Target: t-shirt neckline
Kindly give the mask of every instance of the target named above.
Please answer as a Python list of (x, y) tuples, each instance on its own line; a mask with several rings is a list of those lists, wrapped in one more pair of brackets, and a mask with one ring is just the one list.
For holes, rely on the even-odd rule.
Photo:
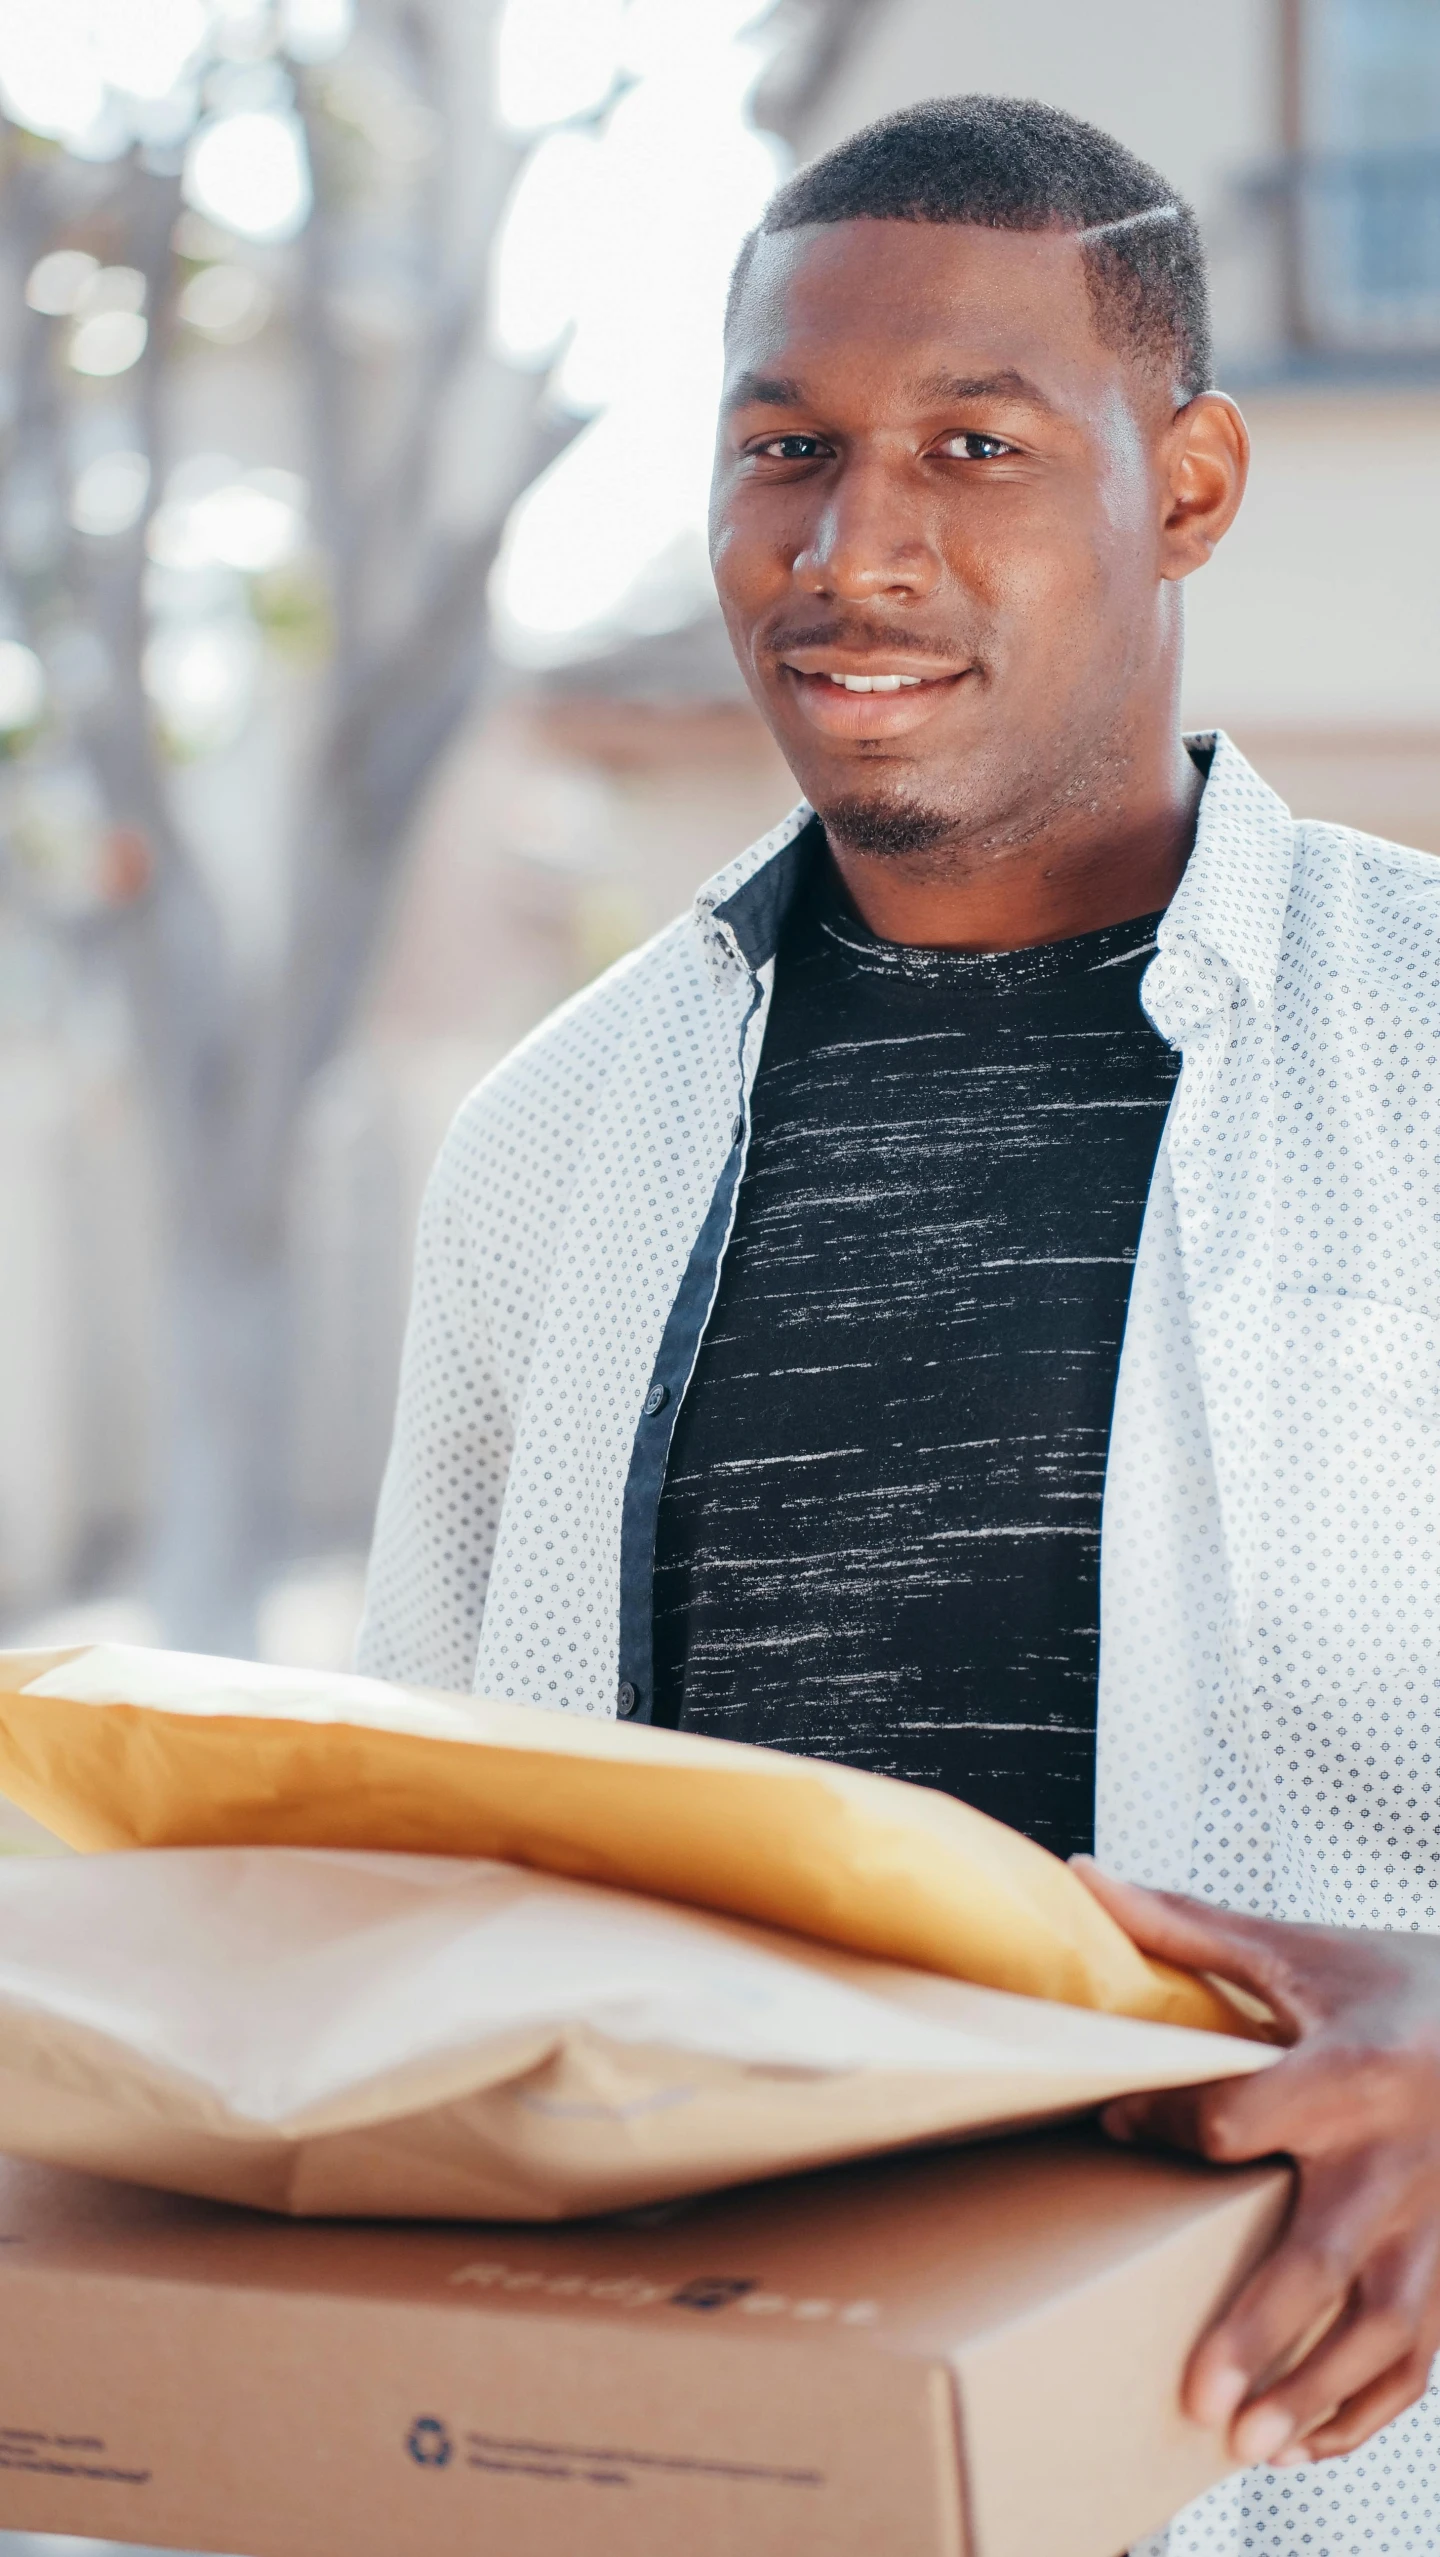
[(1165, 909), (1079, 934), (1010, 951), (980, 953), (891, 941), (876, 935), (860, 916), (822, 838), (818, 846), (812, 886), (817, 921), (822, 935), (863, 970), (936, 983), (947, 982), (997, 993), (1100, 971), (1153, 952)]

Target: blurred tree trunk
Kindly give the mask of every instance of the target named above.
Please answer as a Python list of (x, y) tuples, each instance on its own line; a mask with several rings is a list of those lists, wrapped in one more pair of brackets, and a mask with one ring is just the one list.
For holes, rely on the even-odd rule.
[[(17, 616), (39, 643), (58, 610), (82, 618), (103, 644), (110, 679), (102, 697), (75, 711), (69, 746), (99, 784), (115, 877), (70, 930), (123, 977), (151, 1109), (167, 1214), (164, 1455), (151, 1583), (168, 1641), (243, 1654), (252, 1647), (256, 1601), (284, 1545), (291, 1384), (285, 1214), (298, 1120), (314, 1077), (343, 1041), (375, 956), (418, 805), (458, 727), (488, 686), (485, 587), (511, 505), (579, 427), (546, 411), (543, 382), (511, 374), (482, 348), (489, 251), (525, 148), (496, 130), (479, 73), (497, 0), (361, 0), (361, 70), (299, 75), (316, 195), (286, 316), (304, 408), (315, 534), (328, 582), (333, 649), (318, 737), (292, 826), (292, 921), (284, 964), (266, 987), (248, 981), (215, 897), (175, 817), (164, 754), (145, 685), (147, 536), (164, 495), (176, 406), (179, 180), (130, 158), (86, 173), (11, 131), (0, 186), (16, 292), (38, 256), (79, 236), (146, 279), (149, 338), (131, 389), (150, 478), (147, 505), (131, 530), (99, 542), (70, 537), (38, 568), (11, 567)], [(68, 497), (64, 403), (49, 321), (26, 313), (4, 467), (9, 490), (38, 487), (59, 522)], [(366, 116), (373, 134), (407, 129), (424, 172), (384, 200), (392, 338), (357, 335), (353, 300), (378, 234), (363, 202)], [(789, 99), (806, 103), (806, 64), (826, 69), (871, 0), (786, 0), (805, 37)], [(445, 472), (458, 395), (472, 430), (478, 507), (458, 519)], [(363, 74), (377, 84), (369, 108), (355, 86)]]
[[(175, 820), (160, 741), (145, 685), (147, 532), (164, 494), (174, 403), (179, 182), (130, 161), (94, 175), (81, 221), (61, 158), (11, 137), (3, 185), (16, 280), (66, 236), (103, 239), (103, 260), (145, 275), (150, 336), (130, 389), (150, 470), (149, 501), (132, 530), (101, 543), (70, 540), (64, 560), (19, 583), (37, 639), (64, 589), (104, 646), (109, 678), (102, 698), (77, 714), (73, 744), (99, 785), (112, 837), (135, 869), (74, 926), (80, 941), (121, 971), (156, 1138), (166, 1221), (162, 1472), (151, 1580), (167, 1638), (180, 1645), (248, 1651), (257, 1597), (284, 1544), (290, 1392), (285, 1211), (297, 1122), (312, 1079), (343, 1040), (388, 912), (401, 854), (429, 778), (486, 681), (485, 585), (511, 503), (572, 431), (539, 419), (543, 385), (508, 377), (477, 350), (491, 240), (523, 151), (487, 124), (451, 113), (450, 12), (372, 7), (389, 40), (386, 78), (402, 70), (408, 95), (378, 102), (422, 119), (434, 146), (425, 179), (393, 222), (415, 297), (395, 347), (367, 345), (344, 316), (343, 287), (355, 281), (355, 141), (328, 109), (325, 79), (303, 84), (316, 193), (290, 323), (335, 640), (318, 740), (293, 826), (293, 921), (284, 965), (268, 988), (247, 984), (214, 897)], [(65, 501), (65, 420), (45, 320), (26, 314), (21, 386), (7, 456), (11, 486), (42, 477), (53, 510)], [(436, 500), (448, 401), (464, 366), (479, 370), (477, 475), (489, 492), (480, 520), (447, 523)], [(471, 61), (490, 13), (482, 3), (463, 28)]]

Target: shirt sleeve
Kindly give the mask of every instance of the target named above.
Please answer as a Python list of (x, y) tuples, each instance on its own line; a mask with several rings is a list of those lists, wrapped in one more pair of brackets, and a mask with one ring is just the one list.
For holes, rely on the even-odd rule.
[(492, 1350), (473, 1232), (473, 1172), (461, 1124), (456, 1124), (431, 1176), (422, 1211), (393, 1438), (379, 1502), (356, 1653), (357, 1666), (370, 1675), (450, 1690), (471, 1690), (485, 1597), (513, 1444), (512, 1420)]

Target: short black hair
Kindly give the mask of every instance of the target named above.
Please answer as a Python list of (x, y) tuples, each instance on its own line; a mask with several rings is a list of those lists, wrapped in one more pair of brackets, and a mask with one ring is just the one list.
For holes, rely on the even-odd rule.
[(1212, 350), (1206, 261), (1194, 211), (1159, 174), (1100, 128), (1037, 101), (977, 94), (929, 101), (891, 115), (854, 134), (798, 171), (776, 194), (742, 247), (732, 282), (726, 327), (734, 314), (760, 235), (865, 218), (1027, 230), (1062, 229), (1079, 235), (1097, 332), (1103, 340), (1170, 374), (1187, 400), (1212, 386)]

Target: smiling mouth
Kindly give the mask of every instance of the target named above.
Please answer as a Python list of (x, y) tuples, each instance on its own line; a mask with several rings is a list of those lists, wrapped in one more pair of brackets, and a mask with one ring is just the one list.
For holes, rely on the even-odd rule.
[(843, 666), (805, 666), (783, 657), (780, 662), (786, 685), (808, 725), (834, 739), (875, 744), (888, 737), (897, 737), (929, 719), (967, 679), (970, 668), (919, 671), (889, 667), (855, 672)]
[(853, 672), (838, 668), (808, 668), (787, 660), (782, 660), (786, 672), (802, 683), (826, 683), (854, 694), (891, 694), (904, 690), (932, 688), (955, 682), (962, 670), (947, 669), (924, 673), (891, 671)]
[(827, 676), (828, 682), (853, 693), (889, 693), (919, 686), (927, 680), (921, 676), (896, 674), (858, 675), (830, 671)]

